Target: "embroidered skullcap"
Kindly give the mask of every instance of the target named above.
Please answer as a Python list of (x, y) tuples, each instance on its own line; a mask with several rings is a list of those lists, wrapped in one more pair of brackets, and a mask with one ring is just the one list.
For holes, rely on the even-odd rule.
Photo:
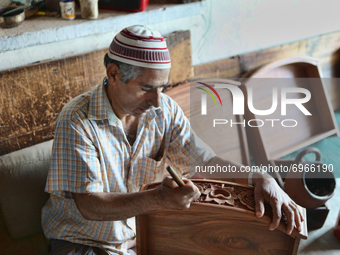
[(110, 46), (108, 54), (110, 58), (121, 62), (137, 66), (156, 69), (166, 69), (171, 67), (171, 62), (169, 52), (167, 48), (166, 41), (161, 35), (158, 31), (152, 30), (144, 26), (139, 25), (135, 25), (124, 29), (117, 34), (114, 38)]

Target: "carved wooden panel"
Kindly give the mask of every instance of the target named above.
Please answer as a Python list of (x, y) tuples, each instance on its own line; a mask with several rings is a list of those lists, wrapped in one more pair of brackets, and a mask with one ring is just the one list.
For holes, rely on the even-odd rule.
[[(295, 228), (290, 236), (285, 233), (285, 222), (281, 221), (278, 229), (271, 231), (268, 229), (272, 217), (270, 208), (267, 206), (265, 215), (260, 219), (256, 217), (254, 212), (253, 189), (252, 187), (241, 185), (234, 183), (210, 180), (193, 180), (194, 184), (198, 186), (201, 190), (202, 194), (198, 202), (194, 202), (188, 210), (165, 210), (137, 216), (137, 255), (172, 254), (189, 254), (193, 255), (220, 254), (260, 255), (267, 254), (297, 254), (299, 243), (301, 238), (306, 239), (307, 235), (306, 222), (303, 222), (303, 230), (299, 233)], [(142, 190), (153, 188), (160, 183), (153, 183), (145, 186)], [(305, 209), (301, 209), (305, 214)]]

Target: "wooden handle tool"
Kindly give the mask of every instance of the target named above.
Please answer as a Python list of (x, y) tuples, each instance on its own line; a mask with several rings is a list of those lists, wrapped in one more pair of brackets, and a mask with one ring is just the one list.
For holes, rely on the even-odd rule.
[(179, 187), (181, 187), (185, 185), (185, 183), (183, 181), (177, 174), (171, 166), (169, 166), (166, 168), (169, 173), (172, 177)]

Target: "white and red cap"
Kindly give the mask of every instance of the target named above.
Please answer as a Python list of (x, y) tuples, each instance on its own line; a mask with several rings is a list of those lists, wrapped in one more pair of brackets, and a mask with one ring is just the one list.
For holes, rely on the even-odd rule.
[(110, 58), (124, 63), (148, 68), (159, 69), (167, 69), (171, 67), (171, 62), (169, 52), (167, 47), (165, 38), (157, 31), (153, 30), (141, 25), (136, 25), (124, 29), (117, 34), (114, 38), (110, 46), (108, 54)]

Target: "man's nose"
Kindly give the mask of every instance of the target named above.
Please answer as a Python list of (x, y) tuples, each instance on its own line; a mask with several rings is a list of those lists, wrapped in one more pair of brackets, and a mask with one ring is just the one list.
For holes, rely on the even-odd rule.
[(150, 94), (150, 95), (147, 102), (148, 104), (154, 106), (152, 107), (158, 108), (160, 105), (160, 97), (161, 89), (157, 88), (155, 88)]

